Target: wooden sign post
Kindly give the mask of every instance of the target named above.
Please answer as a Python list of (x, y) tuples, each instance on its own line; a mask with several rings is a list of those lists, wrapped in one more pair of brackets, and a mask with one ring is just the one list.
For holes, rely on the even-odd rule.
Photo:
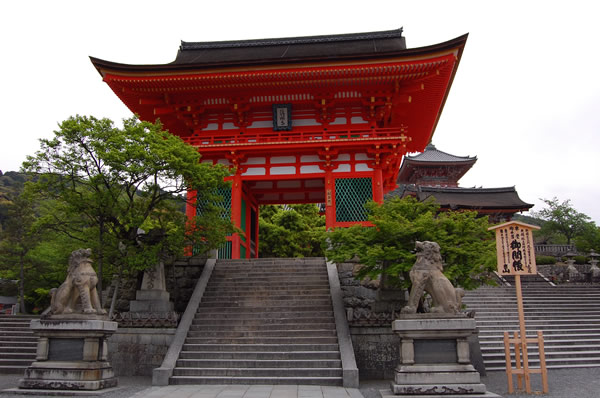
[[(509, 338), (508, 332), (504, 331), (504, 338), (507, 376), (508, 380), (508, 392), (513, 394), (513, 374), (517, 376), (518, 389), (522, 390), (524, 379), (526, 392), (531, 393), (530, 373), (540, 373), (542, 378), (543, 393), (548, 393), (547, 374), (545, 360), (543, 336), (541, 331), (537, 331), (537, 338), (527, 339), (526, 334), (525, 320), (520, 275), (537, 275), (537, 270), (533, 243), (532, 230), (541, 228), (540, 227), (515, 221), (488, 228), (496, 231), (497, 260), (498, 274), (503, 275), (514, 275), (519, 317), (519, 336), (515, 331), (513, 339)], [(531, 368), (529, 364), (527, 342), (538, 344), (540, 361), (540, 368)], [(515, 361), (515, 369), (512, 368), (511, 357), (511, 344), (514, 345)]]

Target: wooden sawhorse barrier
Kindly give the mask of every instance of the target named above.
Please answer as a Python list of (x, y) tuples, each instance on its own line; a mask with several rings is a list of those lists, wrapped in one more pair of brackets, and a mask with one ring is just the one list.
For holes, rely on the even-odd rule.
[[(525, 382), (525, 390), (527, 394), (531, 393), (530, 374), (535, 373), (541, 374), (542, 382), (542, 393), (548, 394), (548, 384), (543, 335), (542, 331), (537, 331), (537, 338), (527, 338), (523, 339), (519, 338), (519, 333), (515, 331), (513, 339), (509, 338), (509, 333), (504, 331), (504, 341), (506, 365), (506, 370), (508, 382), (508, 394), (514, 393), (513, 382), (513, 375), (517, 375), (517, 389), (523, 391), (523, 379)], [(540, 368), (530, 368), (528, 358), (527, 343), (533, 343), (538, 345), (540, 364)], [(511, 353), (511, 344), (514, 346), (515, 368), (512, 368)]]

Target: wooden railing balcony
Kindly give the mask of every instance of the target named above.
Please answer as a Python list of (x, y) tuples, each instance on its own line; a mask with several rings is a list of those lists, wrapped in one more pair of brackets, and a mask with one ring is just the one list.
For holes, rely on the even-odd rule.
[(330, 131), (325, 131), (322, 128), (317, 130), (277, 131), (233, 131), (230, 133), (220, 132), (212, 134), (209, 132), (202, 132), (202, 134), (186, 137), (186, 142), (192, 145), (203, 149), (208, 148), (217, 148), (237, 146), (251, 146), (289, 144), (321, 144), (327, 142), (335, 143), (348, 142), (380, 141), (384, 142), (389, 141), (409, 142), (411, 139), (407, 136), (398, 128), (354, 129), (349, 129)]

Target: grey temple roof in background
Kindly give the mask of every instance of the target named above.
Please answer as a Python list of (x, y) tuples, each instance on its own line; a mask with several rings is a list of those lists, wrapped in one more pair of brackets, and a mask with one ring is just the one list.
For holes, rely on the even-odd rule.
[(387, 194), (386, 197), (414, 195), (420, 201), (424, 201), (432, 196), (441, 207), (454, 210), (463, 209), (505, 209), (526, 210), (534, 206), (521, 200), (514, 186), (513, 187), (491, 188), (446, 188), (422, 186), (411, 185), (401, 185), (395, 190)]
[(463, 156), (456, 156), (436, 149), (434, 145), (430, 143), (423, 152), (415, 155), (406, 155), (404, 160), (418, 162), (444, 163), (467, 162), (475, 162), (477, 159), (477, 157)]

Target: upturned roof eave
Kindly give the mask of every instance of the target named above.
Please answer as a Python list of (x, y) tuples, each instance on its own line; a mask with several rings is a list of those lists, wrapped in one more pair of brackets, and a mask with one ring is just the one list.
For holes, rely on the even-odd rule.
[[(186, 64), (173, 62), (165, 64), (144, 64), (140, 65), (119, 63), (105, 60), (90, 56), (90, 60), (100, 74), (104, 77), (104, 72), (143, 74), (166, 74), (170, 72), (178, 72), (220, 68), (221, 69), (245, 67), (255, 67), (259, 66), (333, 62), (371, 60), (394, 58), (407, 58), (431, 56), (444, 51), (457, 50), (457, 58), (459, 62), (469, 34), (465, 34), (454, 39), (445, 42), (427, 46), (394, 51), (360, 54), (328, 56), (288, 58), (277, 58), (206, 63), (198, 62)], [(454, 76), (453, 72), (451, 82)]]

